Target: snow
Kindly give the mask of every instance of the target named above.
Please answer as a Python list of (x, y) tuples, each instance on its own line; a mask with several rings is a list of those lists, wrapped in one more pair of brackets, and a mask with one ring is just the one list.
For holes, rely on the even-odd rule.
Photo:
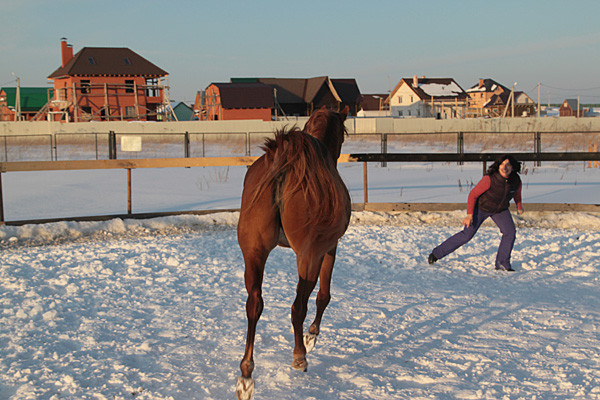
[(428, 84), (418, 84), (419, 88), (423, 90), (426, 94), (433, 97), (450, 96), (455, 96), (464, 92), (454, 81), (449, 84), (430, 83)]
[[(293, 338), (289, 314), (297, 280), (294, 254), (290, 249), (275, 248), (267, 262), (264, 286), (265, 309), (258, 326), (255, 356), (256, 399), (534, 399), (600, 399), (600, 290), (600, 213), (527, 211), (527, 202), (564, 202), (593, 204), (598, 201), (600, 170), (581, 163), (545, 164), (540, 167), (529, 166), (523, 175), (525, 215), (514, 217), (518, 228), (513, 260), (514, 274), (492, 269), (500, 232), (489, 220), (471, 242), (430, 267), (425, 260), (432, 248), (459, 229), (465, 211), (392, 213), (355, 212), (346, 235), (340, 241), (332, 285), (332, 300), (325, 314), (316, 348), (308, 356), (308, 373), (291, 370)], [(63, 222), (0, 227), (0, 398), (14, 400), (37, 399), (233, 399), (246, 334), (244, 268), (236, 237), (237, 211), (204, 215), (183, 215), (142, 220), (116, 219), (100, 222)], [(7, 219), (85, 215), (123, 212), (126, 191), (123, 171), (78, 171), (70, 173), (10, 173), (2, 175)], [(244, 168), (133, 170), (134, 212), (238, 207)], [(464, 202), (469, 190), (481, 175), (481, 165), (408, 165), (384, 167), (369, 165), (370, 201)], [(356, 203), (362, 200), (362, 166), (343, 164), (339, 167)], [(315, 290), (309, 305), (308, 325), (314, 315)]]

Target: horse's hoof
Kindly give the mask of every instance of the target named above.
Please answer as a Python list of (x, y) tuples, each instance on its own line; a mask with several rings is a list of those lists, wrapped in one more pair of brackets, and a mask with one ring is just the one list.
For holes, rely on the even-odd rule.
[(294, 359), (293, 363), (292, 364), (292, 368), (306, 372), (308, 363), (307, 364), (306, 358), (303, 357), (303, 358)]
[(315, 347), (317, 339), (317, 334), (309, 333), (305, 333), (303, 337), (304, 344), (306, 349), (306, 352), (309, 352)]
[(252, 399), (254, 392), (254, 379), (250, 378), (239, 377), (237, 381), (236, 390), (236, 396), (238, 400), (248, 400)]

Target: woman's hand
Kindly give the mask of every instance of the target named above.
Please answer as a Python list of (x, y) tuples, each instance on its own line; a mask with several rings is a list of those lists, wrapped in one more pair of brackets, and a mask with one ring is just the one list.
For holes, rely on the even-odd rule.
[(522, 215), (524, 212), (524, 211), (522, 208), (517, 210), (518, 215)]
[(465, 227), (469, 227), (472, 223), (473, 219), (473, 215), (472, 214), (468, 214), (463, 220), (462, 223)]

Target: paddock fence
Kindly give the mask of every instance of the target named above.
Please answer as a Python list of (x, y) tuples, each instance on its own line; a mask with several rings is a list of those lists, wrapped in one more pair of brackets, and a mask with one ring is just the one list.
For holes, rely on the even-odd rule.
[[(247, 166), (252, 164), (259, 156), (241, 156), (239, 157), (206, 157), (131, 159), (44, 161), (28, 161), (0, 162), (0, 224), (19, 225), (70, 220), (103, 220), (115, 218), (146, 218), (179, 214), (204, 214), (231, 210), (180, 211), (155, 213), (133, 213), (131, 169), (148, 168), (183, 168), (229, 166)], [(67, 218), (9, 221), (5, 221), (4, 212), (2, 174), (10, 172), (76, 170), (93, 170), (109, 169), (121, 169), (126, 171), (127, 199), (127, 213), (101, 216), (75, 216)], [(462, 209), (465, 205), (461, 203), (369, 203), (368, 198), (368, 187), (367, 170), (369, 162), (431, 162), (482, 163), (482, 171), (485, 172), (487, 163), (493, 161), (504, 153), (352, 153), (339, 156), (338, 162), (363, 162), (363, 183), (364, 199), (363, 203), (353, 204), (353, 210), (382, 211), (436, 211)], [(528, 152), (524, 153), (512, 153), (518, 160), (538, 162), (548, 161), (561, 162), (579, 161), (596, 162), (600, 161), (600, 152)], [(600, 212), (600, 204), (559, 204), (527, 203), (528, 209), (534, 211), (589, 211)]]
[[(56, 133), (50, 134), (0, 135), (0, 162), (126, 159), (177, 158), (229, 157), (250, 156), (262, 154), (261, 146), (266, 138), (273, 137), (273, 131), (220, 132), (136, 133), (102, 132)], [(353, 133), (348, 135), (344, 144), (344, 150), (349, 153), (454, 153), (458, 154), (496, 152), (526, 153), (559, 152), (593, 152), (600, 142), (600, 131), (544, 131), (528, 132), (448, 131), (449, 132)], [(385, 166), (386, 160), (380, 162)]]

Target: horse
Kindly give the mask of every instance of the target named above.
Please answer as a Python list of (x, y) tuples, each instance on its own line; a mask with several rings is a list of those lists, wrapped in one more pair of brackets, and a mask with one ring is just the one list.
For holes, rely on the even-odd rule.
[[(344, 124), (349, 110), (347, 106), (340, 112), (329, 110), (324, 107), (313, 113), (302, 130), (296, 127), (277, 131), (274, 138), (266, 140), (262, 148), (266, 152), (249, 167), (245, 177), (237, 233), (245, 264), (245, 284), (248, 295), (246, 303), (246, 314), (248, 322), (245, 352), (240, 365), (241, 373), (236, 386), (236, 395), (239, 400), (251, 399), (255, 388), (252, 374), (254, 367), (253, 353), (257, 323), (263, 310), (262, 285), (266, 260), (270, 252), (278, 245), (292, 248), (296, 255), (299, 280), (296, 291), (296, 297), (291, 309), (291, 317), (295, 341), (292, 368), (303, 371), (307, 370), (306, 353), (313, 347), (320, 332), (321, 319), (331, 297), (330, 286), (338, 241), (346, 231), (350, 220), (351, 204), (349, 193), (337, 170), (337, 163), (346, 132)], [(320, 285), (316, 300), (316, 316), (307, 333), (303, 336), (303, 327), (307, 312), (308, 300), (319, 279)]]

